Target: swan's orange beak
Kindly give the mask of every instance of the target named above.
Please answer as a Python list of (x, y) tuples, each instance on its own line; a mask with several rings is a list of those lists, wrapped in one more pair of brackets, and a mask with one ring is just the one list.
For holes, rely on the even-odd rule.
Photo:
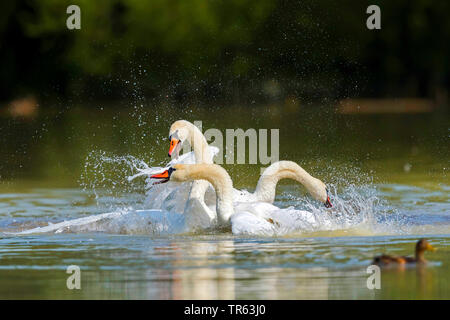
[(171, 138), (170, 141), (170, 145), (168, 155), (170, 158), (172, 155), (172, 154), (177, 146), (180, 142), (180, 140), (175, 138)]
[(332, 206), (330, 199), (329, 195), (328, 197), (327, 195), (327, 199), (325, 203), (325, 207), (327, 208), (331, 208)]
[(170, 170), (165, 170), (165, 171), (159, 174), (151, 175), (150, 178), (155, 179), (161, 179), (161, 181), (155, 182), (152, 185), (164, 183), (168, 182), (170, 178), (169, 171)]
[(437, 250), (437, 249), (430, 244), (428, 242), (426, 249), (426, 250), (430, 251), (434, 251), (433, 252)]
[(325, 203), (324, 203), (326, 208), (331, 208), (332, 206), (329, 195), (328, 194), (328, 188), (326, 189), (327, 195), (327, 199)]

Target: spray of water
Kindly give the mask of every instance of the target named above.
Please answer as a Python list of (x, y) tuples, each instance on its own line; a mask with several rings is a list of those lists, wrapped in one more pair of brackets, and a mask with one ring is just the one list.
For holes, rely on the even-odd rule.
[[(294, 196), (292, 192), (285, 193), (280, 197), (286, 201), (276, 204), (282, 207), (287, 203), (294, 207), (285, 209), (278, 214), (298, 215), (298, 223), (295, 228), (283, 227), (276, 231), (276, 235), (296, 234), (304, 232), (347, 230), (357, 230), (362, 234), (377, 234), (408, 233), (408, 221), (381, 198), (370, 176), (362, 172), (356, 168), (348, 169), (337, 168), (333, 169), (329, 168), (329, 172), (338, 169), (340, 173), (333, 172), (334, 179), (332, 183), (328, 183), (329, 192), (333, 205), (333, 209), (326, 209), (308, 196)], [(85, 189), (93, 190), (97, 198), (108, 201), (114, 199), (114, 205), (130, 206), (134, 209), (157, 209), (178, 214), (183, 212), (191, 183), (179, 184), (170, 182), (165, 184), (153, 185), (146, 173), (162, 170), (160, 167), (152, 167), (142, 160), (131, 156), (119, 157), (96, 152), (90, 155), (86, 162), (85, 177), (89, 177), (84, 185)], [(133, 192), (140, 195), (139, 200), (131, 204), (129, 196), (126, 202), (120, 202), (124, 192), (129, 194)], [(113, 194), (118, 183), (121, 187), (120, 192), (105, 198), (104, 189), (109, 190)], [(298, 210), (303, 210), (311, 213), (314, 219), (297, 214)], [(97, 190), (101, 186), (102, 196)]]
[[(333, 231), (348, 231), (352, 234), (368, 235), (375, 234), (403, 234), (409, 232), (410, 226), (407, 218), (391, 206), (380, 195), (375, 184), (371, 183), (358, 184), (351, 180), (348, 176), (335, 179), (335, 183), (327, 183), (329, 194), (333, 207), (330, 209), (325, 208), (309, 197), (305, 196), (294, 196), (291, 192), (283, 193), (282, 198), (286, 202), (292, 205), (297, 210), (304, 210), (310, 212), (314, 217), (304, 231), (310, 232)], [(370, 180), (370, 177), (363, 178), (360, 171), (357, 180)], [(283, 233), (295, 233), (295, 230), (289, 229), (281, 231)], [(351, 171), (346, 170), (347, 173)]]
[(87, 157), (85, 163), (83, 173), (80, 178), (80, 184), (84, 191), (94, 195), (97, 205), (112, 210), (130, 206), (136, 208), (142, 206), (145, 193), (142, 189), (142, 184), (134, 183), (129, 182), (127, 178), (141, 168), (148, 168), (147, 164), (143, 161), (130, 155), (122, 156), (112, 155), (102, 151), (92, 151)]

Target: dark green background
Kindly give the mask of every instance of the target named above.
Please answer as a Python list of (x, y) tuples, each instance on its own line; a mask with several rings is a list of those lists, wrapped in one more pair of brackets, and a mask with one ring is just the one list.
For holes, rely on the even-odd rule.
[[(434, 99), (438, 95), (446, 97), (449, 85), (450, 2), (443, 0), (350, 1), (319, 0), (285, 1), (267, 0), (204, 0), (100, 1), (21, 0), (3, 1), (0, 7), (0, 102), (32, 93), (41, 99), (56, 98), (60, 101), (95, 99), (128, 99), (135, 94), (135, 82), (150, 102), (168, 101), (183, 104), (194, 102), (218, 102), (226, 104), (260, 102), (294, 96), (306, 102), (356, 96), (373, 97), (426, 97)], [(366, 26), (366, 9), (372, 3), (381, 7), (382, 30), (369, 31)], [(66, 7), (77, 3), (81, 9), (81, 30), (67, 30), (66, 25)], [(277, 90), (271, 90), (272, 80)], [(448, 99), (441, 102), (447, 107)]]

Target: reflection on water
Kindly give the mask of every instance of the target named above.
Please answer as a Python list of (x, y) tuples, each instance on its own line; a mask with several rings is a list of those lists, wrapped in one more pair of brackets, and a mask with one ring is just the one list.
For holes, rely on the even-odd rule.
[[(5, 298), (100, 298), (163, 299), (380, 299), (425, 299), (448, 298), (450, 293), (449, 254), (450, 236), (429, 236), (431, 242), (440, 250), (429, 255), (430, 265), (424, 268), (382, 269), (381, 290), (369, 290), (366, 285), (367, 277), (366, 268), (370, 263), (372, 257), (382, 251), (398, 254), (411, 254), (416, 237), (362, 237), (283, 239), (254, 239), (236, 238), (228, 235), (163, 238), (152, 238), (144, 236), (92, 235), (58, 235), (0, 239), (0, 297)], [(66, 267), (72, 264), (80, 265), (82, 272), (81, 291), (71, 291), (66, 288)]]

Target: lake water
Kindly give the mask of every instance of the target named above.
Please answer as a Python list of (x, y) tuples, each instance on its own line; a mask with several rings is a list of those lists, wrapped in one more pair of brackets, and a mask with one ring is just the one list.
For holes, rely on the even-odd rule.
[[(335, 114), (332, 108), (305, 106), (276, 105), (263, 107), (196, 108), (152, 107), (146, 105), (106, 107), (100, 104), (88, 108), (49, 108), (34, 119), (0, 118), (0, 146), (0, 298), (63, 299), (104, 299), (115, 298), (138, 299), (450, 299), (450, 241), (449, 118), (447, 114), (387, 115), (360, 116)], [(236, 237), (227, 231), (190, 234), (152, 234), (145, 226), (147, 217), (134, 211), (146, 208), (146, 184), (144, 179), (126, 180), (133, 172), (132, 164), (141, 160), (152, 166), (159, 166), (167, 162), (168, 132), (171, 123), (177, 119), (202, 120), (204, 129), (217, 128), (224, 132), (226, 128), (280, 129), (280, 159), (293, 160), (330, 186), (336, 212), (330, 218), (331, 230), (299, 232), (276, 237)], [(368, 290), (367, 285), (367, 269), (374, 255), (385, 253), (412, 255), (416, 240), (424, 236), (439, 250), (425, 254), (430, 263), (425, 267), (381, 270), (381, 290)], [(11, 233), (72, 219), (92, 216), (107, 212), (129, 212), (121, 217), (83, 229), (63, 229), (56, 232), (16, 236)], [(320, 205), (311, 201), (303, 189), (291, 181), (282, 181), (277, 190), (276, 205), (282, 208), (292, 206), (302, 209)], [(224, 165), (229, 172), (236, 188), (254, 189), (261, 165)], [(66, 285), (68, 265), (78, 265), (81, 269), (81, 290), (69, 290)]]

